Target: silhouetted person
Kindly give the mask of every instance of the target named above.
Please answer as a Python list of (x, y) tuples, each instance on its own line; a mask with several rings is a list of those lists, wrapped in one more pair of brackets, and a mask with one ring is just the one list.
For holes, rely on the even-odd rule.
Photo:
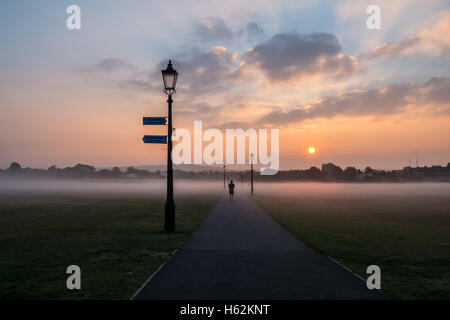
[(233, 199), (234, 193), (235, 183), (234, 185), (233, 180), (230, 180), (230, 183), (228, 184), (229, 192), (229, 196), (231, 202)]

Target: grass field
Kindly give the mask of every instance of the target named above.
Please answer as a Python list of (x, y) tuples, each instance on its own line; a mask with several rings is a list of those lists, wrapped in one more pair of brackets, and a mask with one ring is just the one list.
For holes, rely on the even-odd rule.
[[(203, 219), (218, 199), (218, 193), (210, 192), (202, 195), (193, 193), (177, 194), (176, 201), (177, 209), (176, 213), (177, 231), (174, 235), (163, 233), (163, 218), (164, 198), (163, 193), (151, 196), (141, 193), (127, 192), (123, 194), (112, 190), (90, 192), (61, 190), (57, 192), (47, 190), (35, 192), (0, 192), (0, 299), (129, 299), (132, 295), (169, 255), (182, 244)], [(66, 285), (66, 267), (73, 264), (81, 266), (81, 290), (67, 290)]]
[[(39, 182), (24, 189), (13, 184), (0, 185), (0, 299), (128, 299), (169, 255), (182, 244), (214, 205), (222, 191), (221, 187), (204, 183), (189, 183), (183, 188), (176, 188), (177, 232), (172, 234), (163, 233), (164, 186), (145, 183), (82, 183), (73, 185), (63, 182), (49, 186)], [(288, 230), (314, 248), (334, 258), (366, 279), (366, 266), (373, 264), (380, 265), (382, 274), (382, 290), (396, 299), (450, 299), (450, 184), (380, 184), (272, 183), (257, 184), (254, 199)], [(66, 285), (66, 267), (73, 264), (80, 266), (82, 274), (82, 290), (67, 290)]]
[(367, 279), (366, 269), (368, 265), (379, 265), (381, 269), (381, 288), (394, 299), (450, 299), (450, 186), (446, 184), (417, 184), (413, 185), (401, 184), (379, 185), (347, 184), (281, 184), (260, 186), (254, 199), (288, 230), (312, 247), (334, 258), (363, 277)]

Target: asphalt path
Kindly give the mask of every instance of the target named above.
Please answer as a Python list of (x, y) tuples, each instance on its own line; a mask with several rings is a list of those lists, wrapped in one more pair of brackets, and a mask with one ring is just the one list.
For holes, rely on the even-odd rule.
[(314, 250), (295, 237), (278, 224), (271, 216), (246, 195), (239, 195), (231, 203), (226, 196), (222, 197), (190, 239), (149, 279), (135, 295), (134, 299), (204, 300), (243, 299), (387, 299), (381, 291), (367, 289), (365, 281), (328, 257)]

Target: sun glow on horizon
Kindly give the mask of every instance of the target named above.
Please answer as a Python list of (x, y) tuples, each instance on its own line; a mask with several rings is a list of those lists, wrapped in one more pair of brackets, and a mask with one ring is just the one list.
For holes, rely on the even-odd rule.
[(308, 149), (308, 153), (312, 155), (313, 154), (315, 154), (316, 150), (317, 149), (313, 146), (310, 146)]

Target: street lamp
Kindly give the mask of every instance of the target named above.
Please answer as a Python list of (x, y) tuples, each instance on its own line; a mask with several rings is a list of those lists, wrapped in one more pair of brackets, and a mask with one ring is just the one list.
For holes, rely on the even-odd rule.
[(226, 188), (226, 173), (225, 169), (226, 171), (226, 167), (224, 164), (223, 169), (223, 179), (224, 191)]
[(253, 176), (253, 162), (254, 154), (252, 153), (250, 154), (251, 170), (251, 195), (255, 194), (254, 193)]
[(167, 141), (168, 145), (167, 162), (167, 197), (165, 205), (165, 232), (175, 232), (175, 205), (173, 197), (173, 179), (172, 150), (172, 105), (173, 101), (171, 96), (176, 93), (175, 89), (178, 76), (177, 72), (172, 66), (171, 60), (170, 59), (168, 65), (166, 69), (161, 71), (163, 79), (164, 87), (164, 91), (168, 96), (168, 134)]

